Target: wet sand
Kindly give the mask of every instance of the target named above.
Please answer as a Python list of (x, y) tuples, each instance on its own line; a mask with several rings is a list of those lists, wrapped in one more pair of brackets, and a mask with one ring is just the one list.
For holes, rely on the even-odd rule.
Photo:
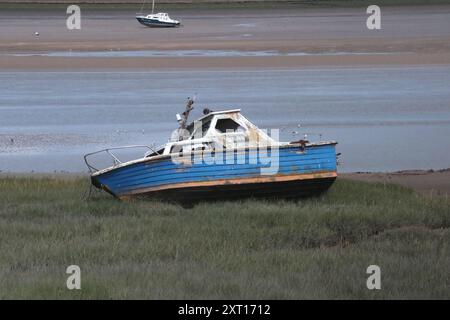
[(401, 185), (415, 190), (415, 191), (427, 196), (450, 196), (450, 169), (445, 169), (441, 170), (421, 170), (401, 171), (389, 173), (375, 173), (370, 172), (346, 173), (340, 174), (340, 177), (347, 179), (369, 182), (375, 182)]
[[(224, 68), (287, 68), (319, 66), (400, 65), (450, 64), (450, 6), (390, 7), (382, 8), (382, 30), (372, 31), (366, 28), (366, 14), (364, 8), (304, 8), (283, 6), (278, 9), (238, 10), (234, 9), (175, 10), (170, 14), (182, 20), (183, 26), (175, 29), (152, 29), (141, 26), (134, 19), (135, 13), (130, 11), (111, 11), (105, 12), (82, 10), (82, 29), (70, 31), (65, 27), (66, 12), (54, 11), (25, 12), (7, 11), (0, 13), (0, 70), (23, 69), (109, 69), (114, 68), (123, 69)], [(8, 55), (21, 52), (84, 51), (112, 51), (161, 50), (230, 50), (253, 51), (271, 50), (286, 52), (314, 54), (309, 56), (233, 57), (117, 57), (113, 58), (71, 57), (14, 56)], [(355, 56), (351, 53), (365, 53)]]
[(450, 65), (450, 53), (446, 54), (408, 54), (366, 55), (308, 56), (268, 57), (153, 57), (144, 57), (90, 58), (80, 57), (73, 58), (67, 57), (52, 57), (34, 56), (30, 57), (0, 56), (0, 71), (17, 70), (103, 70), (107, 69), (122, 70), (144, 70), (217, 69), (267, 69), (287, 69), (311, 67), (330, 67), (393, 66), (428, 65)]

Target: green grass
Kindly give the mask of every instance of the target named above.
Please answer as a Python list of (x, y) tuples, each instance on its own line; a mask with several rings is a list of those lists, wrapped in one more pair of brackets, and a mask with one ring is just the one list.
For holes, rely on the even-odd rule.
[[(450, 298), (450, 200), (443, 198), (424, 198), (407, 189), (398, 186), (338, 180), (329, 192), (323, 197), (295, 202), (284, 201), (268, 202), (251, 200), (247, 201), (199, 204), (189, 210), (176, 205), (144, 201), (120, 202), (100, 193), (88, 202), (84, 198), (88, 185), (87, 178), (41, 177), (0, 177), (0, 298), (62, 298), (66, 299), (111, 298), (139, 298), (162, 299), (168, 298), (283, 299), (318, 298), (446, 298)], [(366, 267), (372, 264), (380, 265), (382, 290), (366, 289)], [(73, 264), (81, 267), (81, 290), (66, 290), (66, 267)]]

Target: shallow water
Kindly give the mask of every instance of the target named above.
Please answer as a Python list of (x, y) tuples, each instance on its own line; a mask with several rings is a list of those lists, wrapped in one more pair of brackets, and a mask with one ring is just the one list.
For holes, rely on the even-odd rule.
[(314, 69), (271, 71), (98, 72), (0, 72), (0, 170), (4, 172), (45, 172), (62, 171), (77, 172), (86, 171), (82, 154), (106, 147), (129, 144), (165, 143), (176, 126), (175, 113), (183, 111), (186, 98), (196, 93), (197, 97), (193, 118), (199, 116), (204, 106), (212, 109), (241, 108), (244, 115), (263, 129), (280, 128), (282, 140), (300, 139), (307, 133), (309, 140), (337, 140), (342, 162), (339, 171), (386, 171), (412, 169), (436, 169), (450, 167), (450, 66), (445, 66), (421, 67), (328, 69)]

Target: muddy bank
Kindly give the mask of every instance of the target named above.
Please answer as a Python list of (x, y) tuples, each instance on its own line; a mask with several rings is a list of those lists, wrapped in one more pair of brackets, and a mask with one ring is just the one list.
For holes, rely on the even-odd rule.
[(401, 171), (389, 173), (378, 173), (366, 172), (348, 173), (340, 174), (340, 177), (348, 179), (370, 182), (391, 183), (400, 185), (411, 188), (420, 193), (428, 196), (443, 195), (450, 196), (450, 167), (449, 169), (437, 170), (415, 170)]

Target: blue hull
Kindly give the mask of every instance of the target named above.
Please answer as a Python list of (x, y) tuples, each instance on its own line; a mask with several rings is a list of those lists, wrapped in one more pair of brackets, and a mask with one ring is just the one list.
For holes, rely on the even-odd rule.
[[(337, 166), (336, 160), (335, 143), (307, 146), (293, 145), (278, 148), (278, 155), (269, 153), (265, 156), (260, 156), (248, 149), (234, 153), (234, 159), (223, 157), (222, 153), (211, 155), (223, 160), (223, 163), (208, 164), (203, 161), (195, 161), (194, 157), (201, 158), (200, 154), (195, 154), (181, 163), (172, 161), (171, 156), (161, 156), (131, 163), (92, 176), (93, 184), (120, 198), (126, 198), (134, 196), (150, 196), (164, 199), (180, 201), (252, 197), (298, 197), (319, 194), (328, 189), (335, 179)], [(271, 174), (261, 174), (262, 170), (268, 170), (271, 166), (276, 170)], [(277, 160), (268, 163), (272, 156)], [(209, 156), (206, 161), (213, 159)]]
[(138, 17), (136, 17), (137, 21), (143, 25), (149, 27), (176, 27), (180, 25), (180, 23), (168, 23), (159, 21), (154, 19), (150, 19)]

